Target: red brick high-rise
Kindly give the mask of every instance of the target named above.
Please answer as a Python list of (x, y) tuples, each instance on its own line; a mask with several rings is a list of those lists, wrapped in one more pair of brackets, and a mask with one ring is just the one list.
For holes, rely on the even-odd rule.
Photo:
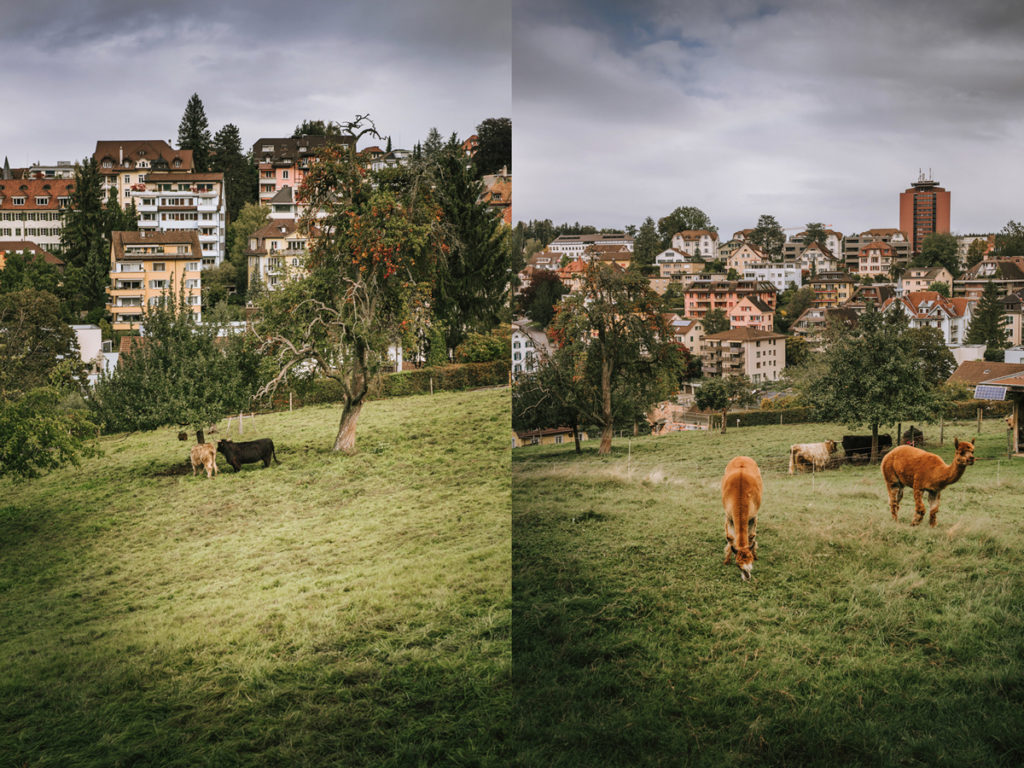
[(912, 183), (911, 188), (900, 194), (900, 209), (899, 228), (907, 237), (910, 242), (912, 253), (919, 254), (922, 241), (928, 235), (935, 232), (950, 233), (950, 192), (938, 186), (938, 182), (928, 179), (921, 173), (917, 182)]

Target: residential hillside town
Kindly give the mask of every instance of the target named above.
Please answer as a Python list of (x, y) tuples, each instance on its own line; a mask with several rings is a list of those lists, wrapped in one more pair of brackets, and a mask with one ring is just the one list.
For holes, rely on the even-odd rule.
[[(12, 167), (6, 156), (0, 174), (0, 274), (8, 264), (14, 265), (0, 282), (3, 291), (45, 287), (58, 297), (62, 316), (77, 332), (79, 349), (92, 377), (116, 365), (122, 337), (144, 334), (144, 312), (175, 293), (187, 304), (200, 324), (206, 312), (221, 304), (232, 320), (243, 321), (257, 291), (277, 291), (286, 281), (304, 278), (304, 259), (318, 233), (303, 196), (303, 181), (326, 149), (350, 153), (368, 173), (404, 168), (446, 145), (436, 131), (410, 149), (392, 147), (390, 137), (372, 132), (358, 140), (327, 121), (300, 121), (293, 135), (263, 137), (243, 149), (237, 127), (228, 125), (211, 140), (200, 100), (194, 95), (180, 125), (178, 147), (157, 137), (133, 136), (127, 122), (124, 137), (96, 137), (67, 148), (67, 158), (48, 158), (25, 167)], [(464, 139), (451, 138), (466, 166), (478, 174), (479, 191), (470, 203), (486, 207), (503, 226), (511, 225), (511, 155), (491, 161), (489, 167), (475, 166), (478, 151), (493, 153), (493, 148), (476, 133)], [(484, 121), (501, 125), (505, 119)]]
[[(576, 225), (542, 242), (538, 234), (551, 229), (550, 222), (531, 222), (532, 246), (516, 279), (512, 344), (512, 373), (514, 380), (533, 373), (565, 342), (563, 327), (551, 330), (576, 294), (591, 288), (587, 278), (599, 263), (615, 274), (638, 273), (658, 298), (667, 333), (696, 361), (676, 394), (680, 403), (693, 405), (693, 395), (709, 380), (742, 376), (760, 392), (787, 386), (786, 369), (823, 350), (831, 327), (854, 328), (869, 306), (883, 313), (903, 313), (910, 329), (934, 329), (956, 364), (983, 359), (1014, 362), (1023, 357), (1022, 318), (1024, 303), (1024, 227), (1011, 221), (1002, 232), (959, 234), (950, 231), (950, 192), (922, 172), (905, 190), (893, 195), (892, 221), (864, 231), (846, 233), (822, 222), (784, 229), (772, 216), (762, 216), (757, 227), (736, 231), (726, 238), (698, 208), (682, 208), (659, 222), (623, 231), (601, 231)], [(542, 441), (561, 442), (568, 431), (546, 427), (520, 433), (518, 444)], [(681, 211), (701, 225), (669, 232), (663, 227)]]

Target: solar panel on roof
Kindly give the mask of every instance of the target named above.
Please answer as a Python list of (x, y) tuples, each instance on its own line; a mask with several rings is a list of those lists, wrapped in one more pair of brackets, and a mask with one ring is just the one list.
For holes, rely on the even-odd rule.
[(987, 385), (977, 385), (974, 394), (974, 399), (987, 400), (995, 400), (1000, 401), (1005, 400), (1007, 388), (1003, 386)]

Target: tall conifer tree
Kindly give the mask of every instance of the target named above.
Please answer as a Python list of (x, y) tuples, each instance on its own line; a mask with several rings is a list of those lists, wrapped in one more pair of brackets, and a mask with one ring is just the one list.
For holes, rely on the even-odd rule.
[(210, 170), (210, 160), (212, 141), (208, 122), (203, 104), (198, 94), (194, 93), (188, 101), (178, 129), (178, 142), (179, 148), (192, 150), (193, 154), (194, 167), (196, 172), (206, 172)]

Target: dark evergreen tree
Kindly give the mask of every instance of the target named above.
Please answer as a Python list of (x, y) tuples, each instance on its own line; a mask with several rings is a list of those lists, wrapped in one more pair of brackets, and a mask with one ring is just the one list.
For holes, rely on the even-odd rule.
[(504, 167), (510, 172), (512, 171), (512, 136), (511, 119), (503, 118), (487, 118), (475, 128), (479, 141), (473, 160), (478, 176), (496, 173)]
[[(62, 277), (56, 266), (47, 263), (42, 256), (30, 251), (23, 252), (8, 252), (5, 258), (4, 267), (0, 271), (0, 295), (28, 289), (33, 289), (59, 295)], [(65, 320), (70, 318), (66, 315)]]
[(334, 121), (312, 120), (305, 120), (296, 127), (292, 134), (291, 138), (299, 138), (304, 135), (317, 136), (341, 137), (342, 133), (340, 125)]
[(1003, 320), (1003, 307), (997, 284), (990, 279), (986, 284), (981, 298), (974, 308), (971, 323), (969, 327), (966, 340), (967, 344), (986, 344), (985, 360), (1002, 361), (1004, 352), (1008, 344), (1007, 332)]
[(212, 141), (208, 122), (203, 104), (198, 94), (194, 93), (190, 98), (187, 104), (178, 129), (178, 144), (180, 149), (192, 150), (195, 172), (208, 172), (210, 168), (210, 158)]
[(527, 316), (533, 321), (543, 327), (547, 326), (551, 321), (554, 315), (555, 307), (559, 301), (569, 290), (562, 283), (554, 271), (542, 270), (534, 274), (529, 284), (519, 296), (520, 305)]
[(102, 316), (106, 300), (106, 288), (109, 282), (110, 246), (108, 225), (111, 219), (103, 206), (102, 183), (95, 159), (89, 156), (76, 166), (73, 185), (68, 207), (63, 210), (63, 225), (61, 233), (60, 256), (66, 263), (63, 289), (69, 311), (75, 319), (92, 314)]
[(786, 237), (784, 231), (774, 216), (765, 214), (759, 217), (758, 224), (747, 237), (747, 241), (758, 248), (772, 258), (781, 258)]
[(442, 225), (444, 236), (443, 257), (433, 291), (433, 309), (436, 317), (445, 324), (448, 347), (455, 348), (469, 330), (487, 331), (496, 323), (510, 283), (510, 239), (504, 231), (499, 214), (479, 199), (484, 185), (472, 175), (457, 139), (453, 137), (432, 161), (427, 157), (438, 202), (442, 211)]
[(229, 221), (234, 221), (245, 202), (255, 202), (254, 167), (243, 151), (240, 134), (236, 125), (228, 123), (215, 134), (211, 148), (210, 170), (223, 173), (226, 198), (226, 210)]
[(662, 251), (661, 244), (653, 218), (647, 217), (637, 231), (634, 242), (632, 265), (644, 271), (645, 268), (653, 267), (656, 255)]

